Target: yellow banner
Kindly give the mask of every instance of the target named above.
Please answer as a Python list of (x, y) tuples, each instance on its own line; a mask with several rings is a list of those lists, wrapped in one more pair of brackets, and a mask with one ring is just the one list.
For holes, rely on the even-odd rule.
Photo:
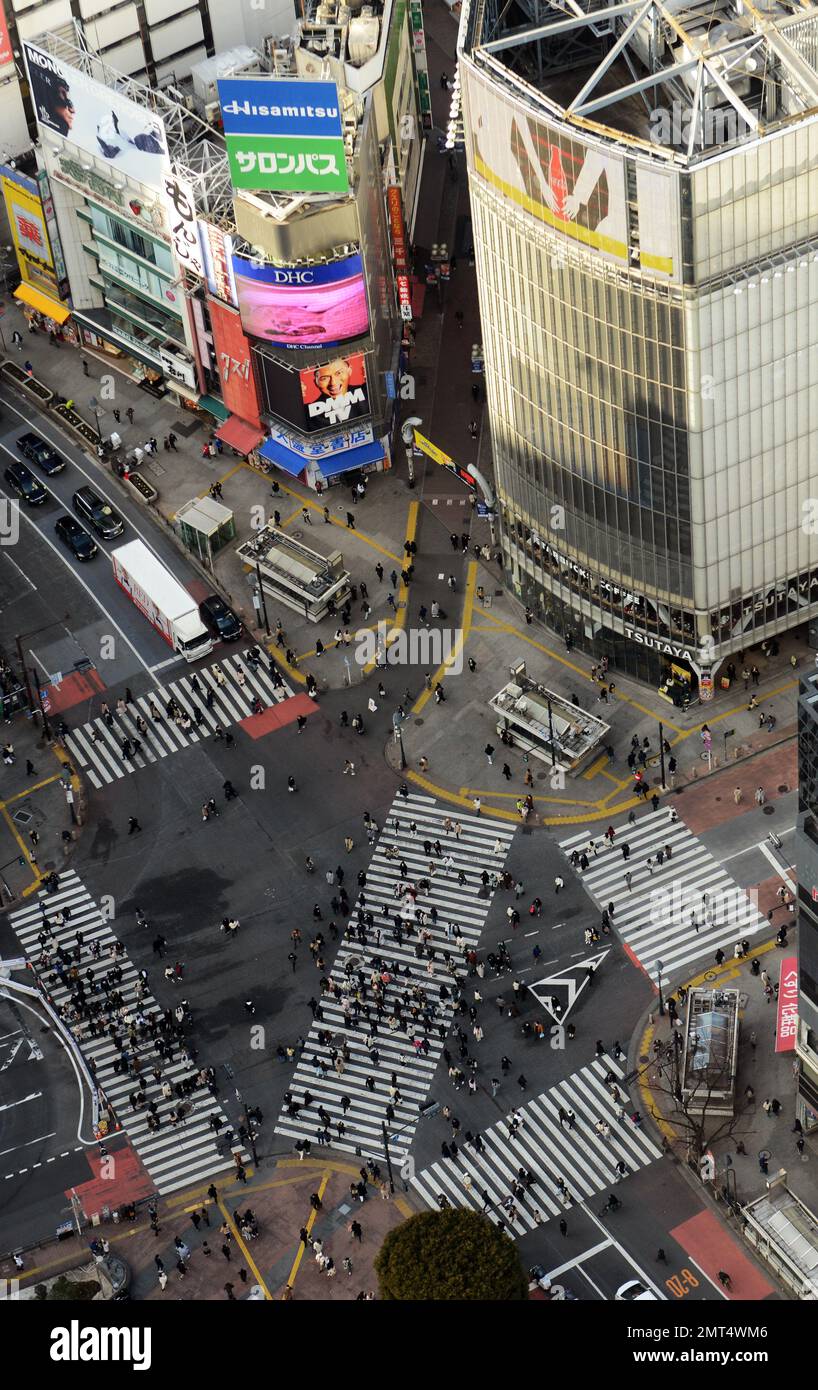
[(454, 460), (416, 430), (413, 430), (414, 442), (421, 451), (439, 464), (443, 465), (452, 464)]
[(57, 285), (42, 206), (39, 197), (5, 176), (2, 180), (4, 199), (20, 272), (23, 282), (57, 297)]

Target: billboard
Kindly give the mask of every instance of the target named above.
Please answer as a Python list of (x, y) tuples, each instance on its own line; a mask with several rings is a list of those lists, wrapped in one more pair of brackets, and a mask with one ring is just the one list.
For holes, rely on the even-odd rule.
[(204, 260), (199, 235), (194, 197), (190, 185), (176, 173), (169, 170), (163, 177), (163, 191), (174, 252), (180, 267), (202, 278), (205, 276)]
[(238, 301), (232, 266), (232, 238), (218, 227), (210, 223), (200, 221), (199, 226), (206, 281), (211, 294), (237, 308)]
[(344, 424), (370, 415), (364, 354), (357, 353), (338, 357), (316, 367), (302, 370), (299, 375), (305, 418), (305, 428), (310, 431)]
[(233, 185), (237, 188), (260, 191), (347, 193), (349, 187), (337, 85), (331, 81), (314, 82), (270, 77), (219, 80), (218, 84), (223, 123)]
[(370, 324), (361, 256), (357, 253), (337, 261), (296, 268), (253, 263), (248, 257), (233, 255), (232, 262), (242, 322), (247, 334), (283, 347), (335, 346), (366, 334)]
[(126, 178), (157, 190), (162, 187), (162, 179), (169, 166), (166, 138), (163, 124), (155, 114), (35, 46), (25, 41), (22, 45), (28, 71), (32, 102), (40, 126), (70, 141)]
[(60, 293), (46, 223), (46, 216), (38, 193), (14, 177), (3, 174), (2, 180), (3, 196), (21, 278), (24, 283), (54, 298), (60, 298)]
[(2, 3), (0, 3), (0, 66), (5, 66), (13, 60), (13, 53), (8, 30), (8, 26), (4, 10)]
[(371, 423), (363, 423), (340, 433), (311, 440), (292, 434), (279, 426), (274, 424), (269, 427), (269, 438), (308, 459), (315, 459), (332, 455), (373, 442), (374, 435)]
[(510, 201), (548, 228), (617, 262), (629, 265), (625, 176), (623, 158), (595, 144), (570, 136), (564, 127), (535, 114), (505, 91), (501, 92), (466, 64), (464, 70), (468, 75), (465, 90), (469, 116), (465, 123), (474, 172)]
[(237, 312), (214, 300), (208, 300), (208, 308), (213, 336), (215, 354), (222, 387), (222, 395), (225, 406), (229, 411), (248, 423), (259, 425), (259, 408), (255, 382), (251, 364), (251, 351), (250, 344), (242, 329), (240, 318)]

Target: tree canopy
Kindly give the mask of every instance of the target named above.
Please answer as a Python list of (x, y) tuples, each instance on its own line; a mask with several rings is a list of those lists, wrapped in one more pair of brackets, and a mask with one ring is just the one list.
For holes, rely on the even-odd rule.
[(447, 1209), (439, 1212), (423, 1212), (412, 1217), (388, 1234), (375, 1261), (381, 1299), (407, 1301), (496, 1301), (523, 1300), (527, 1298), (528, 1278), (521, 1264), (514, 1242), (486, 1217), (470, 1210)]

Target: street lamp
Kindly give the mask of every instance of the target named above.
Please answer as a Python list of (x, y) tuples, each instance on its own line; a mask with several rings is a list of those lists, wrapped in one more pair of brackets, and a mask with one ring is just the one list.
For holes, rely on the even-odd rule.
[(235, 1088), (235, 1096), (239, 1106), (244, 1106), (244, 1118), (246, 1122), (247, 1137), (252, 1157), (256, 1168), (260, 1165), (255, 1144), (255, 1135), (252, 1126), (252, 1121), (248, 1111), (249, 1107), (244, 1105), (242, 1094), (238, 1088)]
[(408, 486), (411, 490), (415, 486), (414, 463), (414, 452), (415, 446), (414, 431), (424, 423), (420, 417), (409, 416), (403, 423), (401, 427), (401, 437), (406, 449), (408, 480)]
[(659, 1015), (665, 1017), (665, 1009), (662, 988), (663, 961), (657, 959), (656, 964), (659, 1005)]
[(94, 413), (99, 444), (102, 440), (100, 422), (100, 407), (99, 402), (96, 396), (92, 396), (89, 400), (88, 404)]
[(664, 732), (661, 720), (658, 725), (659, 731), (660, 766), (661, 784), (663, 791), (666, 786), (664, 747)]
[(266, 605), (266, 599), (264, 594), (261, 571), (258, 559), (256, 557), (256, 566), (257, 592), (254, 596), (254, 604), (256, 608), (261, 610), (264, 619), (266, 634), (269, 638), (271, 632)]

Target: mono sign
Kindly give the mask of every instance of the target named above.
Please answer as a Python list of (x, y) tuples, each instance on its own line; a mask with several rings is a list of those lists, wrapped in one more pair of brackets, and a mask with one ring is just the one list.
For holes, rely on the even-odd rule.
[(624, 630), (626, 638), (639, 644), (668, 656), (672, 656), (693, 663), (695, 658), (693, 653), (684, 645), (656, 635), (646, 633), (626, 625)]

